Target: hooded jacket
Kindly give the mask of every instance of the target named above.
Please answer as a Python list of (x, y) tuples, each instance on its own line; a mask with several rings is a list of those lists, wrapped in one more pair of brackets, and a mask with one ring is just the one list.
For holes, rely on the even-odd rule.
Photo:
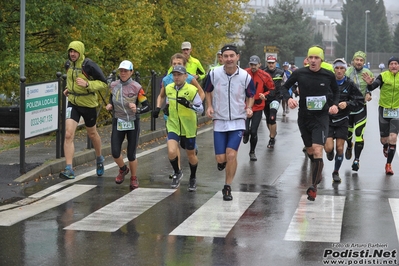
[[(106, 82), (106, 78), (100, 68), (97, 64), (90, 60), (85, 60), (85, 48), (83, 43), (79, 41), (72, 41), (69, 45), (67, 50), (70, 63), (69, 67), (67, 71), (67, 88), (69, 93), (68, 97), (68, 101), (73, 104), (78, 106), (94, 108), (98, 106), (98, 100), (97, 96), (95, 92), (105, 90), (108, 86)], [(71, 49), (77, 51), (80, 55), (78, 59), (74, 63), (69, 56), (69, 50)], [(81, 78), (87, 81), (89, 85), (88, 87), (84, 87), (80, 86), (76, 83), (76, 78)], [(87, 75), (83, 74), (82, 67), (84, 60), (85, 62), (84, 71)]]

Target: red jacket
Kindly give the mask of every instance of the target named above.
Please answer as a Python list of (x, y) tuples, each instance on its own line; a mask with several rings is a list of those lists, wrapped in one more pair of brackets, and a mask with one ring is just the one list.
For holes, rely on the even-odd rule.
[(271, 76), (266, 72), (260, 69), (259, 68), (256, 72), (252, 72), (251, 68), (246, 68), (245, 70), (247, 71), (253, 80), (254, 83), (256, 88), (256, 92), (254, 98), (254, 104), (252, 110), (254, 111), (258, 111), (263, 110), (265, 105), (265, 101), (260, 99), (258, 95), (263, 94), (266, 98), (270, 91), (275, 89), (274, 81), (273, 80)]

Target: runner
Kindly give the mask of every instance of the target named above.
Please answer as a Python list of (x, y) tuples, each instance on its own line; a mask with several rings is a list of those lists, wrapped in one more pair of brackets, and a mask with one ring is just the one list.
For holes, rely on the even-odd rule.
[(395, 57), (391, 57), (388, 61), (388, 71), (382, 72), (373, 82), (373, 78), (367, 73), (364, 74), (364, 78), (368, 85), (367, 90), (371, 91), (379, 87), (380, 88), (379, 111), (379, 116), (380, 140), (383, 147), (383, 154), (387, 159), (385, 167), (385, 171), (387, 175), (393, 175), (394, 173), (391, 166), (396, 150), (396, 146), (399, 129), (399, 74), (398, 76), (399, 68), (399, 58)]
[(250, 57), (249, 63), (250, 67), (245, 69), (249, 74), (255, 84), (256, 92), (254, 98), (254, 104), (252, 110), (254, 115), (246, 120), (246, 128), (243, 137), (243, 143), (246, 144), (250, 138), (250, 151), (249, 156), (251, 161), (257, 161), (257, 158), (255, 154), (255, 150), (258, 140), (258, 135), (257, 133), (262, 117), (265, 101), (270, 93), (275, 88), (273, 80), (269, 74), (264, 71), (260, 69), (261, 63), (260, 58), (255, 55)]
[[(338, 111), (339, 89), (335, 77), (331, 71), (321, 68), (321, 64), (324, 59), (324, 53), (323, 49), (317, 46), (309, 47), (308, 54), (309, 67), (301, 68), (293, 72), (291, 76), (282, 87), (283, 97), (288, 100), (288, 104), (291, 109), (299, 106), (298, 115), (298, 124), (302, 139), (306, 147), (308, 155), (312, 162), (312, 184), (307, 190), (308, 200), (314, 201), (317, 193), (317, 185), (321, 182), (323, 166), (323, 148), (328, 134), (329, 120), (329, 114), (336, 114)], [(290, 96), (289, 89), (297, 82), (300, 89), (300, 94), (299, 103)]]
[(331, 114), (330, 118), (328, 136), (324, 147), (327, 155), (327, 159), (331, 162), (334, 158), (334, 138), (335, 140), (336, 150), (334, 170), (332, 174), (333, 182), (341, 182), (341, 179), (339, 175), (339, 170), (343, 161), (344, 145), (347, 138), (349, 115), (351, 111), (355, 111), (363, 108), (364, 98), (362, 94), (358, 89), (355, 83), (344, 75), (347, 68), (347, 64), (345, 60), (340, 58), (334, 60), (333, 64), (335, 72), (336, 81), (338, 85), (340, 94), (339, 102), (338, 106), (339, 110), (337, 114)]

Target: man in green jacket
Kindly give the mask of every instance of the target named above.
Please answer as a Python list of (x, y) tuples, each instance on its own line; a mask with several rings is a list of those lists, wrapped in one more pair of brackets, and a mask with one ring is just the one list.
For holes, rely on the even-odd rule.
[[(192, 56), (191, 57), (192, 47), (190, 42), (183, 42), (181, 46), (182, 54), (186, 57), (187, 61), (186, 66), (186, 71), (193, 76), (194, 76), (197, 81), (200, 82), (205, 79), (206, 73), (202, 65), (198, 59)], [(171, 73), (173, 68), (171, 66), (168, 71), (168, 75), (169, 74)]]
[[(366, 60), (366, 54), (362, 51), (356, 51), (352, 59), (353, 62), (351, 67), (348, 68), (345, 74), (349, 78), (354, 81), (358, 88), (362, 93), (365, 100), (364, 107), (357, 111), (351, 112), (349, 118), (349, 122), (347, 144), (347, 148), (345, 154), (345, 159), (350, 160), (352, 156), (352, 149), (354, 145), (354, 160), (352, 166), (352, 171), (358, 171), (360, 166), (359, 161), (361, 153), (364, 147), (364, 139), (363, 135), (364, 133), (367, 120), (367, 112), (366, 103), (372, 99), (371, 94), (367, 89), (367, 84), (364, 78), (365, 75), (367, 75), (371, 78), (375, 78), (373, 74), (369, 69), (363, 67)], [(353, 146), (353, 142), (355, 143)]]
[(66, 116), (64, 150), (66, 162), (66, 167), (64, 171), (60, 173), (60, 178), (74, 179), (75, 176), (72, 165), (74, 153), (74, 140), (75, 132), (81, 117), (83, 117), (88, 135), (92, 142), (96, 153), (97, 171), (97, 176), (102, 176), (104, 172), (104, 158), (101, 154), (101, 140), (96, 127), (98, 99), (96, 93), (107, 88), (106, 78), (98, 65), (84, 56), (85, 48), (83, 43), (79, 41), (72, 41), (67, 48), (69, 61), (67, 72), (67, 85), (63, 93), (68, 99), (68, 106), (66, 110)]
[(366, 74), (364, 78), (368, 85), (367, 90), (371, 91), (379, 87), (380, 88), (379, 109), (379, 118), (380, 140), (383, 147), (383, 153), (387, 160), (385, 167), (386, 175), (393, 175), (394, 173), (391, 166), (396, 150), (396, 146), (399, 129), (399, 58), (395, 57), (391, 57), (388, 62), (388, 71), (383, 72), (374, 80), (370, 75)]

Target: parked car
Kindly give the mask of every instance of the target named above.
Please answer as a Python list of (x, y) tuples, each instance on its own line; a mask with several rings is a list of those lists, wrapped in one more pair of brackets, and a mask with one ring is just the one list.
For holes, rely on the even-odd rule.
[(2, 106), (0, 106), (0, 130), (19, 130), (19, 98), (14, 96), (14, 94), (12, 97), (8, 97), (4, 94), (0, 94), (0, 101)]

